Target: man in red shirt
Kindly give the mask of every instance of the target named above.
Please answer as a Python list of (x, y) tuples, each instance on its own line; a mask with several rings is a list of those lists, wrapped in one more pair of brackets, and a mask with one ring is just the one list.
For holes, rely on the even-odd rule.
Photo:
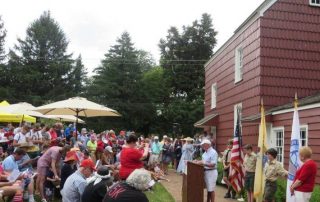
[(294, 181), (290, 188), (291, 194), (295, 195), (297, 201), (302, 202), (307, 202), (310, 200), (313, 189), (315, 185), (315, 180), (317, 172), (317, 166), (315, 162), (311, 159), (312, 151), (310, 147), (301, 147), (299, 154), (300, 159), (303, 163), (303, 164), (297, 171), (295, 176)]

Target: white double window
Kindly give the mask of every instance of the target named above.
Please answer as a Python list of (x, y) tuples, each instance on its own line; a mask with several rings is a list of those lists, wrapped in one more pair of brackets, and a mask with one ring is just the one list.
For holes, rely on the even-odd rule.
[(280, 128), (273, 128), (273, 136), (274, 140), (272, 142), (274, 147), (277, 151), (278, 152), (277, 159), (279, 162), (283, 163), (284, 149), (284, 128), (282, 127), (278, 127)]
[(238, 47), (235, 52), (235, 83), (236, 83), (242, 80), (243, 68), (243, 49), (242, 47)]
[(320, 6), (320, 0), (310, 0), (309, 4), (312, 6)]
[(301, 125), (300, 128), (300, 146), (308, 146), (308, 126), (306, 125)]
[(217, 83), (213, 83), (215, 84), (212, 84), (211, 89), (211, 109), (212, 109), (216, 108), (217, 100)]

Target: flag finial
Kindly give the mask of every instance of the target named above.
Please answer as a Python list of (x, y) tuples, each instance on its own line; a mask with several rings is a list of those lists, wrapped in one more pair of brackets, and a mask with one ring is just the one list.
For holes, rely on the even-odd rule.
[(294, 106), (297, 110), (298, 106), (298, 102), (297, 91), (295, 94)]

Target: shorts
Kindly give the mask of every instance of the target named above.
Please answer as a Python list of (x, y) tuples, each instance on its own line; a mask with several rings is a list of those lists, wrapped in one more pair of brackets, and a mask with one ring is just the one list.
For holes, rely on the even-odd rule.
[(255, 173), (253, 172), (246, 172), (245, 181), (245, 189), (249, 192), (253, 192), (254, 187)]
[(224, 168), (223, 173), (223, 177), (229, 178), (227, 177), (229, 177), (229, 173), (230, 169), (229, 168), (225, 170)]
[(296, 191), (294, 192), (296, 200), (296, 201), (303, 202), (309, 202), (312, 194), (312, 192), (304, 192)]
[(160, 158), (159, 160), (160, 156), (159, 154), (151, 154), (149, 160), (149, 165), (154, 165), (158, 163), (159, 163), (159, 162)]
[(211, 192), (215, 191), (216, 184), (218, 173), (216, 169), (212, 170), (210, 170), (204, 171), (204, 178), (206, 186), (207, 192)]
[(270, 181), (266, 181), (265, 184), (264, 195), (263, 197), (264, 201), (273, 201), (275, 198), (275, 194), (277, 190), (277, 183), (275, 180), (274, 182)]

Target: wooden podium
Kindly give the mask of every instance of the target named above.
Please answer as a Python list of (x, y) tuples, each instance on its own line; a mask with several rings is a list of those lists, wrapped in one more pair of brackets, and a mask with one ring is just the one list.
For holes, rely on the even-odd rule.
[(204, 198), (204, 167), (201, 165), (196, 164), (192, 162), (187, 162), (187, 175), (183, 174), (182, 198), (182, 202), (203, 202)]

